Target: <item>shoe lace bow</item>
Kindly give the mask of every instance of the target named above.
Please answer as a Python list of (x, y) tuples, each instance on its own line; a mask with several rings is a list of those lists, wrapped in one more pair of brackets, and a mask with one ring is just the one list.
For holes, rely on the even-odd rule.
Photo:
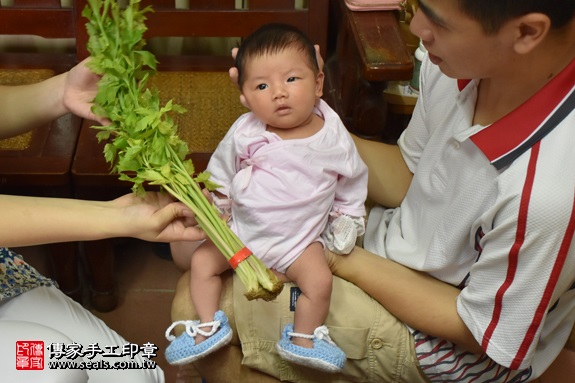
[(335, 345), (335, 344), (331, 339), (329, 335), (329, 331), (327, 327), (324, 325), (318, 327), (314, 330), (313, 334), (304, 334), (292, 332), (287, 333), (291, 337), (297, 337), (309, 339), (314, 339), (323, 340), (330, 344)]
[[(185, 326), (185, 330), (187, 334), (193, 338), (198, 334), (203, 336), (208, 337), (214, 334), (220, 326), (221, 322), (217, 320), (210, 322), (203, 323), (199, 323), (199, 321), (189, 320), (174, 322), (169, 326), (165, 333), (166, 339), (169, 341), (173, 341), (176, 337), (170, 333), (176, 326), (181, 325)], [(206, 327), (211, 327), (211, 330), (208, 331), (202, 330)]]

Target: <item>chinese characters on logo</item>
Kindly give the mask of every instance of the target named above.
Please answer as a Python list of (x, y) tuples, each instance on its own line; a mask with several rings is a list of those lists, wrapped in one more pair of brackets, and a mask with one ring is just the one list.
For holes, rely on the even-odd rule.
[[(128, 343), (121, 346), (105, 346), (101, 347), (96, 343), (92, 343), (85, 347), (77, 343), (66, 344), (62, 343), (51, 343), (45, 352), (44, 341), (16, 341), (16, 370), (43, 370), (46, 366), (51, 369), (55, 368), (60, 369), (139, 369), (156, 368), (156, 363), (149, 360), (157, 356), (158, 347), (150, 342), (146, 343), (141, 346), (133, 343)], [(134, 357), (139, 354), (143, 355), (143, 361), (138, 362), (134, 361)], [(104, 361), (103, 358), (112, 358), (117, 360), (112, 362)], [(97, 355), (101, 356), (98, 362), (91, 362)], [(46, 353), (49, 361), (45, 364)], [(56, 362), (49, 362), (53, 358)], [(75, 362), (79, 357), (80, 361)]]
[(44, 341), (16, 341), (16, 370), (44, 370)]

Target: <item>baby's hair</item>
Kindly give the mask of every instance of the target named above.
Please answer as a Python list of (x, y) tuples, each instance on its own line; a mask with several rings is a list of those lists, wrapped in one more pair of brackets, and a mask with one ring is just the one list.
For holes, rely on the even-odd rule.
[(288, 24), (271, 23), (262, 26), (246, 38), (239, 47), (236, 57), (236, 66), (238, 70), (238, 84), (241, 90), (245, 80), (244, 75), (244, 71), (247, 60), (264, 55), (278, 53), (287, 48), (294, 48), (304, 52), (308, 62), (309, 67), (317, 74), (320, 70), (317, 60), (315, 48), (310, 39), (300, 30)]

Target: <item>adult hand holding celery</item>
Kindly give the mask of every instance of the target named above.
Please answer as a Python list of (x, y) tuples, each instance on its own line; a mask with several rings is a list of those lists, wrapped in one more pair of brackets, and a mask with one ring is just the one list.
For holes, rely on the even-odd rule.
[[(120, 9), (116, 0), (90, 0), (82, 15), (88, 19), (86, 26), (89, 35), (88, 50), (92, 57), (88, 64), (93, 71), (102, 76), (93, 108), (95, 114), (106, 117), (112, 122), (106, 126), (93, 126), (100, 131), (97, 136), (100, 141), (106, 140), (104, 156), (120, 179), (133, 182), (133, 191), (137, 193), (143, 192), (145, 183), (159, 185), (190, 208), (194, 213), (199, 224), (222, 253), (235, 267), (235, 271), (245, 286), (247, 299), (273, 300), (281, 291), (284, 286), (271, 271), (256, 257), (249, 252), (220, 216), (214, 205), (207, 200), (197, 183), (203, 183), (209, 190), (217, 187), (209, 179), (209, 174), (203, 172), (193, 178), (194, 168), (192, 161), (186, 158), (189, 151), (187, 144), (178, 137), (177, 128), (170, 114), (186, 112), (183, 108), (170, 101), (161, 106), (157, 89), (147, 86), (148, 79), (155, 73), (157, 61), (152, 53), (144, 50), (145, 14), (153, 10), (149, 7), (139, 10), (139, 0), (130, 0), (126, 8)], [(237, 254), (248, 255), (244, 260), (237, 262)]]

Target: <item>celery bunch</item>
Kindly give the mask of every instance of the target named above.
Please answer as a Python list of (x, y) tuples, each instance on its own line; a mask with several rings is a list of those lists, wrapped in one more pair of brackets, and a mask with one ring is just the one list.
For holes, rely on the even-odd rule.
[[(157, 89), (148, 87), (146, 82), (156, 71), (157, 62), (153, 54), (144, 50), (145, 13), (153, 10), (149, 7), (139, 10), (140, 0), (130, 0), (126, 8), (120, 9), (116, 0), (90, 0), (81, 14), (88, 19), (86, 26), (89, 35), (88, 48), (92, 58), (89, 63), (90, 69), (101, 76), (93, 109), (95, 114), (106, 117), (111, 121), (110, 125), (92, 127), (100, 130), (97, 136), (100, 141), (106, 141), (104, 156), (120, 179), (133, 182), (132, 190), (137, 193), (143, 192), (145, 183), (161, 186), (193, 211), (199, 224), (228, 260), (245, 247), (219, 215), (217, 209), (207, 200), (197, 183), (203, 183), (208, 189), (217, 187), (210, 181), (208, 173), (204, 172), (194, 177), (190, 175), (195, 173), (191, 160), (185, 160), (189, 151), (186, 143), (179, 138), (171, 113), (184, 113), (184, 109), (170, 101), (161, 107)], [(277, 278), (258, 258), (251, 254), (234, 268), (246, 288), (247, 299), (273, 300), (281, 291), (284, 286)]]

